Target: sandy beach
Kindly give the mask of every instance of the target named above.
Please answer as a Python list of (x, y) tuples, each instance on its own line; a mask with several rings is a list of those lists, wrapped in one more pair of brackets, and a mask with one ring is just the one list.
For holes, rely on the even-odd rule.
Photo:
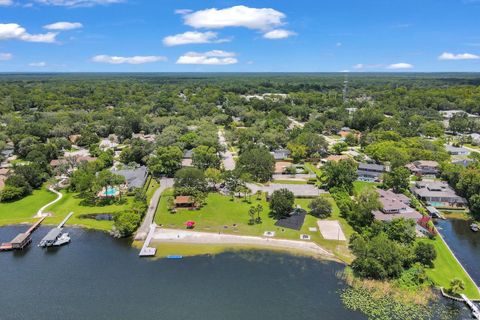
[(248, 245), (274, 248), (281, 249), (292, 249), (296, 251), (302, 251), (317, 255), (333, 257), (333, 254), (312, 242), (270, 238), (266, 237), (244, 236), (192, 231), (176, 229), (157, 228), (151, 242), (163, 243), (203, 244), (240, 245)]

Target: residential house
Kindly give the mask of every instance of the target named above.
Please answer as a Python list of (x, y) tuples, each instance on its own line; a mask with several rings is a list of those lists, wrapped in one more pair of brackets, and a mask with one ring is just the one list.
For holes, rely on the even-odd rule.
[(373, 212), (375, 219), (382, 221), (390, 221), (397, 218), (413, 219), (416, 221), (422, 217), (420, 213), (414, 209), (409, 206), (411, 202), (410, 198), (402, 194), (397, 194), (390, 190), (377, 189), (376, 190), (379, 195), (379, 200), (382, 204), (382, 208)]
[(465, 156), (470, 154), (470, 152), (469, 150), (462, 147), (457, 147), (450, 145), (445, 145), (445, 148), (448, 153), (452, 155), (459, 156)]
[(409, 169), (412, 173), (413, 174), (419, 176), (424, 176), (435, 177), (439, 172), (439, 166), (438, 162), (429, 160), (420, 160), (407, 164), (405, 167)]
[(453, 189), (445, 182), (433, 181), (417, 181), (414, 187), (411, 188), (412, 193), (418, 198), (425, 202), (427, 205), (435, 207), (458, 208), (464, 208), (467, 204), (467, 200), (457, 195)]
[(325, 163), (331, 161), (338, 162), (342, 160), (344, 160), (353, 159), (348, 155), (331, 155), (321, 160), (322, 163)]
[(271, 153), (276, 161), (279, 161), (284, 160), (289, 158), (291, 154), (290, 150), (286, 149), (278, 149), (271, 152)]
[(471, 134), (470, 135), (471, 140), (472, 138), (472, 143), (476, 145), (480, 145), (480, 134), (478, 133), (473, 133)]
[(132, 191), (137, 188), (142, 188), (147, 180), (148, 174), (148, 169), (144, 166), (139, 166), (141, 167), (131, 169), (127, 169), (117, 170), (111, 169), (112, 173), (123, 176), (125, 178), (128, 191)]
[(141, 132), (137, 134), (132, 134), (132, 139), (138, 139), (144, 141), (150, 142), (154, 142), (156, 137), (156, 135), (154, 134), (144, 134), (144, 132)]
[(385, 166), (384, 165), (374, 164), (364, 163), (360, 163), (357, 170), (358, 178), (356, 178), (360, 181), (377, 182), (381, 181), (381, 176), (387, 171)]

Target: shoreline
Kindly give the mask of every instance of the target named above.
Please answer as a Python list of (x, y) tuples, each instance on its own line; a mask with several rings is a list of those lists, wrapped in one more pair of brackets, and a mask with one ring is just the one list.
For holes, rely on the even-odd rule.
[[(161, 250), (162, 244), (173, 247), (192, 247), (198, 249), (199, 254), (207, 254), (211, 251), (215, 253), (232, 250), (244, 249), (267, 250), (273, 250), (286, 252), (296, 254), (300, 253), (304, 255), (343, 262), (332, 253), (313, 242), (273, 238), (224, 234), (183, 230), (179, 229), (157, 228), (149, 245)], [(189, 255), (195, 255), (195, 251), (193, 253)], [(215, 250), (208, 250), (213, 248)]]

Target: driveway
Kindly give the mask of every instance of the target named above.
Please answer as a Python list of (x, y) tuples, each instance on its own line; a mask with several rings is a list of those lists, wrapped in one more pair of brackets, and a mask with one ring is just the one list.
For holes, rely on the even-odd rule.
[(167, 189), (173, 187), (174, 180), (171, 178), (162, 178), (160, 181), (160, 186), (155, 192), (150, 202), (147, 212), (141, 225), (138, 229), (135, 236), (135, 240), (145, 240), (146, 237), (149, 231), (150, 226), (154, 221), (154, 216), (162, 193)]

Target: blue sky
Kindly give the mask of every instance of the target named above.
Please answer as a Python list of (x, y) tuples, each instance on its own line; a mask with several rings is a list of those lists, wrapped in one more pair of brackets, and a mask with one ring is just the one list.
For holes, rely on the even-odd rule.
[(337, 72), (341, 71), (360, 72), (407, 72), (464, 71), (480, 72), (480, 0), (294, 0), (216, 1), (194, 0), (0, 0), (0, 72), (49, 71), (71, 72), (106, 71), (170, 72), (174, 71), (185, 72), (207, 71), (218, 72)]

